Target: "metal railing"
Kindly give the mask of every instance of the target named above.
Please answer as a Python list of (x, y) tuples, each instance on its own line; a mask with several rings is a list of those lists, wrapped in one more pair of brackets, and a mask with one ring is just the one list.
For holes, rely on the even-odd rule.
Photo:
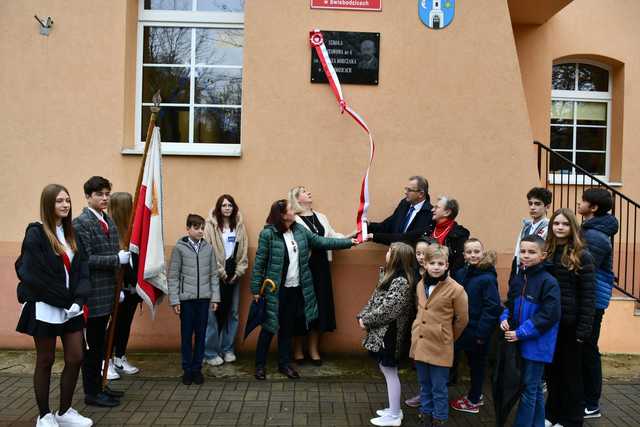
[(637, 276), (640, 271), (640, 254), (638, 228), (638, 214), (640, 210), (640, 204), (632, 200), (583, 168), (552, 149), (537, 141), (533, 141), (537, 148), (537, 160), (538, 174), (544, 187), (553, 192), (552, 211), (561, 208), (569, 208), (575, 212), (582, 193), (589, 188), (606, 188), (613, 196), (613, 207), (611, 213), (618, 220), (620, 228), (617, 234), (612, 238), (613, 252), (613, 272), (616, 277), (615, 286), (622, 293), (640, 302), (640, 281)]

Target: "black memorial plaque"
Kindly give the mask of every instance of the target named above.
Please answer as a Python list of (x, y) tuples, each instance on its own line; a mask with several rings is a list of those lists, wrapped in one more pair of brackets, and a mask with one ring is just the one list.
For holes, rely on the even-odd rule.
[[(325, 45), (334, 68), (341, 83), (346, 84), (378, 85), (379, 61), (380, 33), (360, 32), (326, 31), (322, 30)], [(311, 68), (311, 83), (328, 83), (321, 63), (314, 49), (312, 47)]]

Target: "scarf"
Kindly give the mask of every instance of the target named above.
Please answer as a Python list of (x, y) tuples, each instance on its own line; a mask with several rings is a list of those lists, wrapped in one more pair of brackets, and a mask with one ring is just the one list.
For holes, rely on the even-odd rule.
[(440, 245), (444, 245), (445, 240), (448, 235), (454, 226), (455, 225), (455, 221), (451, 219), (448, 219), (438, 224), (437, 223), (431, 236), (437, 240)]

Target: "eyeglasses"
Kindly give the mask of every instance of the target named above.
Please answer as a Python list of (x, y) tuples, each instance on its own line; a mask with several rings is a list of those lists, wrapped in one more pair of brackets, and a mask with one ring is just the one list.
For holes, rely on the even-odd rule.
[(404, 187), (404, 191), (407, 192), (421, 192), (421, 190), (417, 189), (410, 188), (408, 187)]
[(296, 253), (297, 253), (297, 245), (295, 240), (292, 240), (291, 243), (293, 252)]

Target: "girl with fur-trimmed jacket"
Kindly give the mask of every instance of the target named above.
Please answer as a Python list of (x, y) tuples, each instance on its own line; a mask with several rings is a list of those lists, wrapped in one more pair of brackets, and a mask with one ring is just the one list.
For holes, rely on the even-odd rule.
[(386, 256), (385, 272), (369, 301), (357, 316), (360, 327), (366, 331), (362, 344), (378, 363), (387, 383), (389, 402), (389, 407), (376, 412), (378, 417), (372, 419), (371, 424), (381, 426), (400, 425), (402, 414), (400, 407), (400, 398), (401, 392), (398, 371), (399, 361), (408, 349), (410, 328), (413, 319), (414, 305), (414, 250), (408, 245), (400, 242), (391, 244)]

